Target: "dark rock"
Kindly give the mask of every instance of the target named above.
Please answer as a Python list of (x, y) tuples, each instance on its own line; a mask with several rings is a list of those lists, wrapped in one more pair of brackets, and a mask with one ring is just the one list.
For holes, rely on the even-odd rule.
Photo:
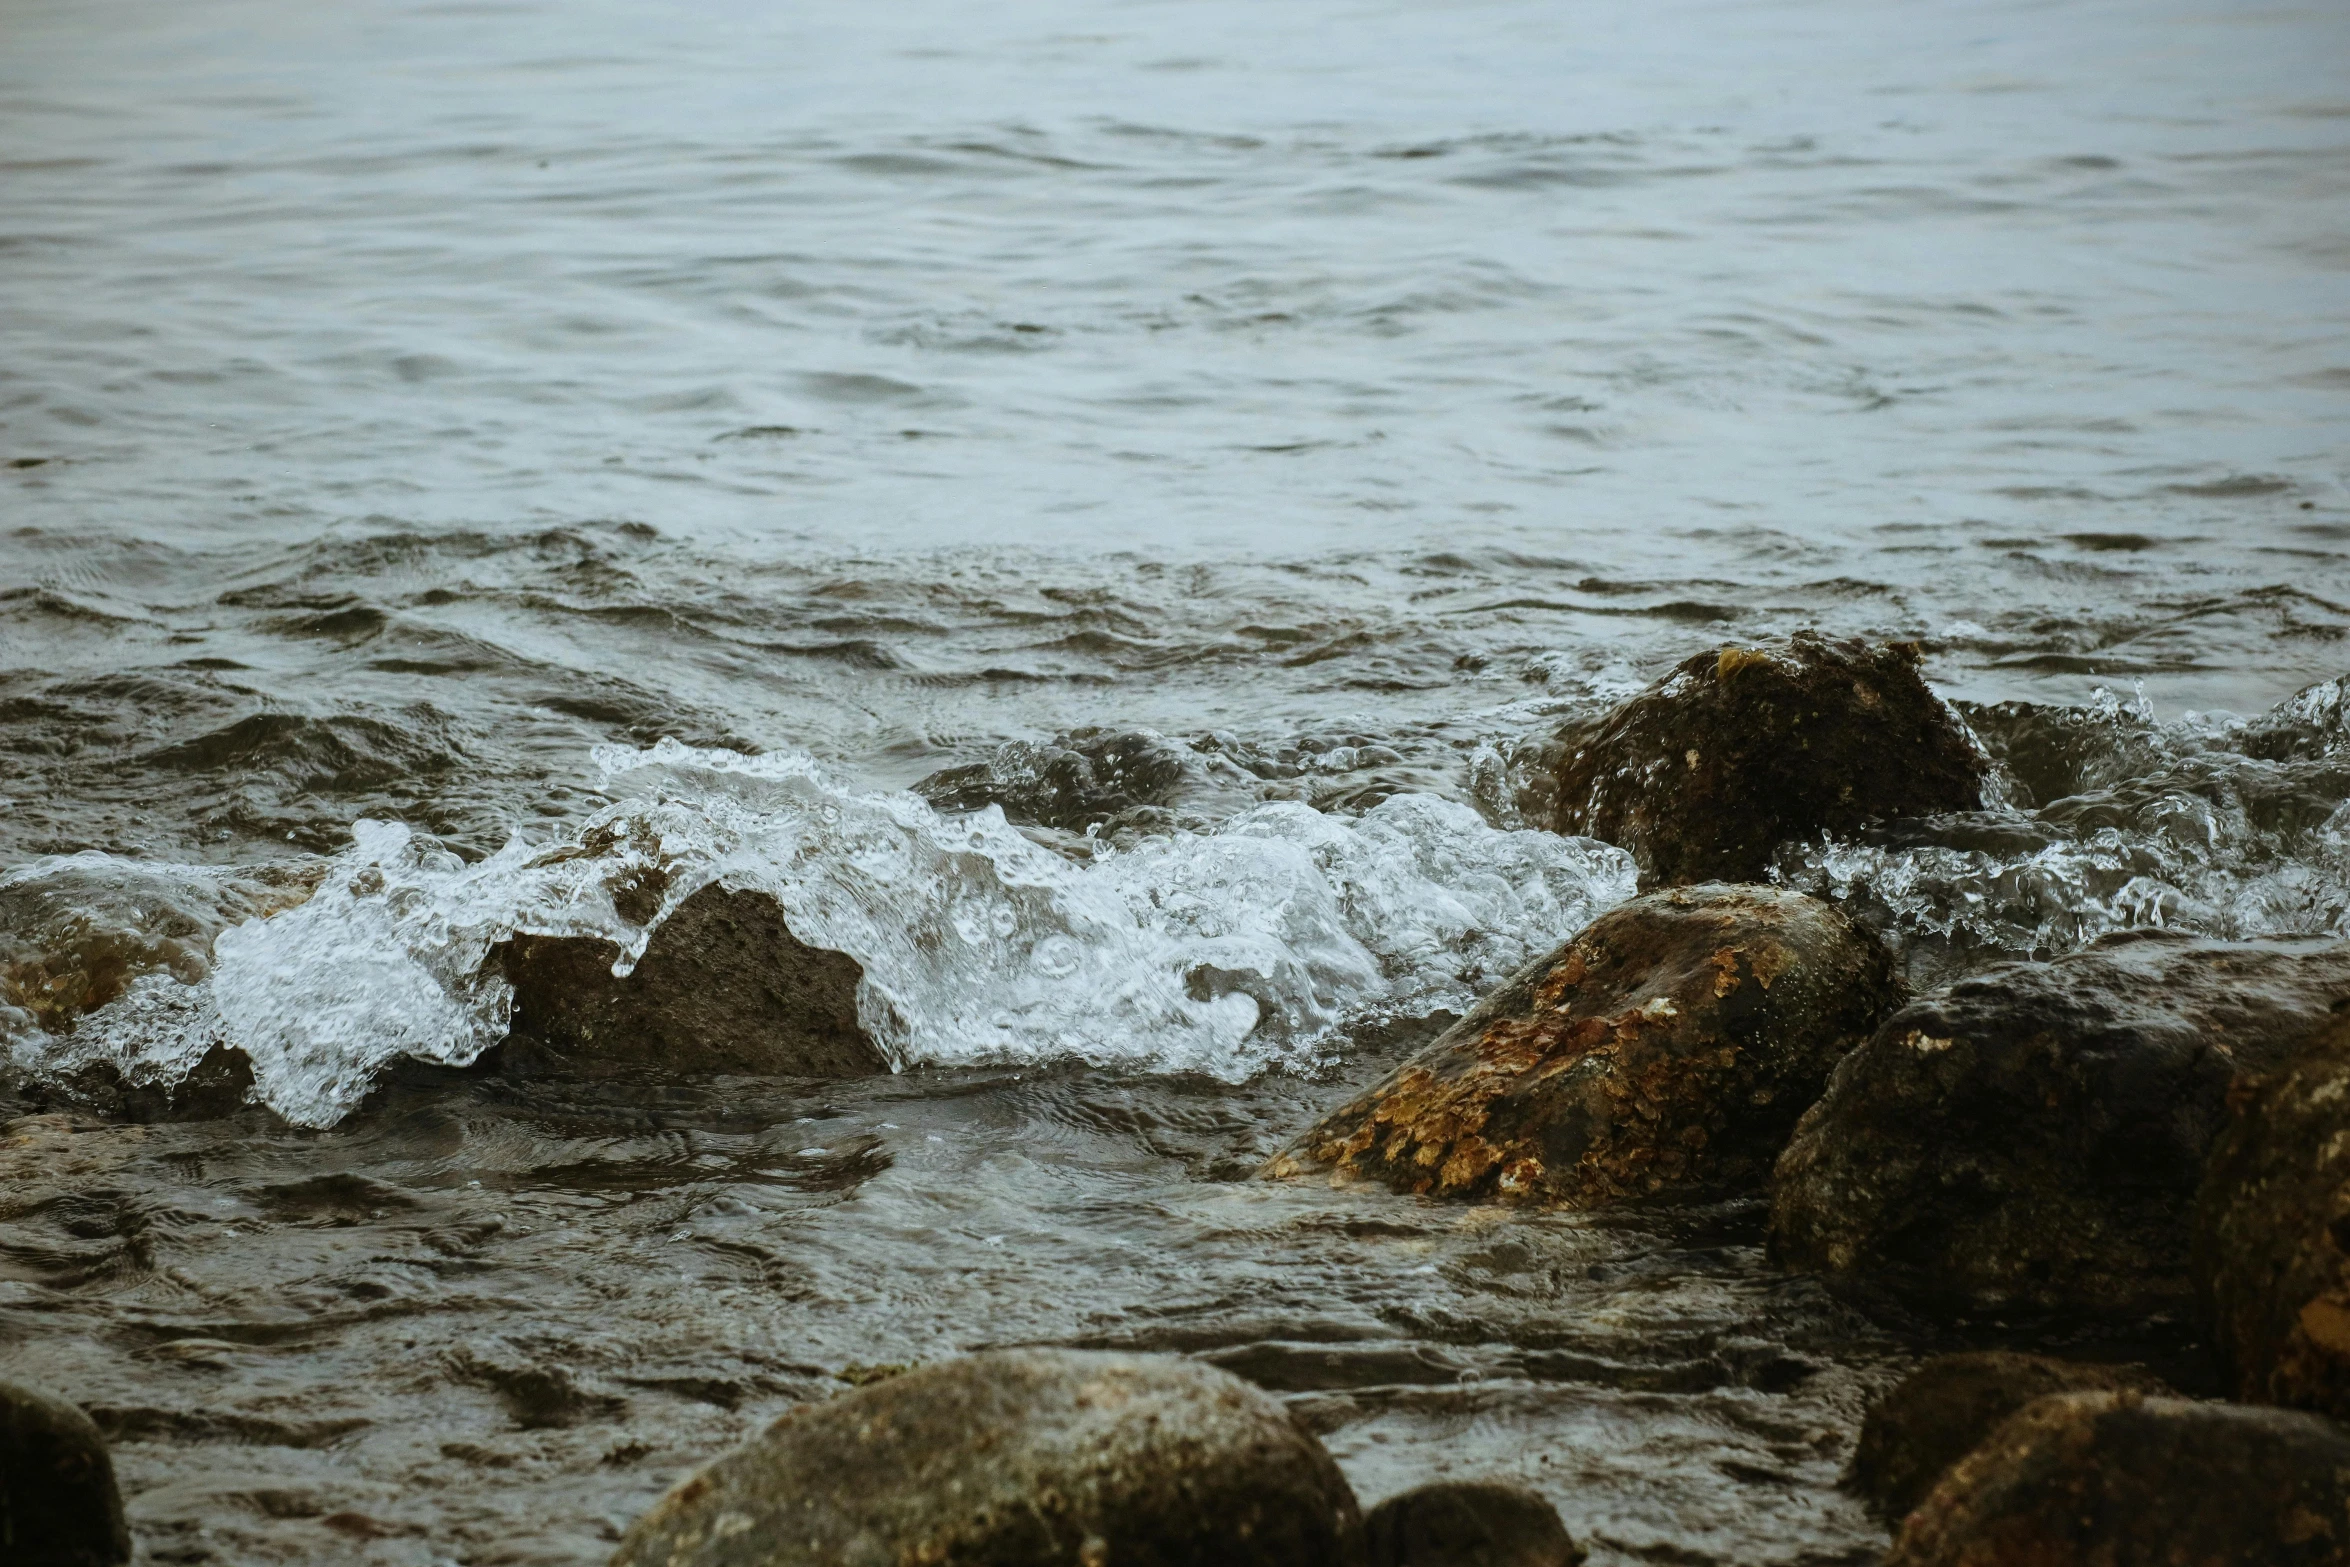
[(2038, 1310), (2130, 1319), (2190, 1303), (2189, 1215), (2205, 1159), (2225, 1120), (2231, 1083), (2279, 1063), (2327, 1022), (2331, 1006), (2350, 997), (2350, 945), (2307, 941), (2230, 944), (2147, 930), (2108, 937), (2054, 962), (2004, 964), (1900, 1010), (1838, 1067), (1823, 1099), (1806, 1114), (1774, 1172), (1772, 1246), (1779, 1261), (1938, 1312)]
[(1571, 1537), (1548, 1501), (1518, 1486), (1492, 1482), (1436, 1482), (1387, 1498), (1364, 1517), (1370, 1567), (1576, 1567), (1587, 1554)]
[(959, 1567), (1359, 1567), (1362, 1525), (1352, 1493), (1321, 1445), (1269, 1396), (1226, 1374), (1182, 1359), (1058, 1350), (1004, 1350), (927, 1366), (786, 1414), (756, 1440), (682, 1482), (628, 1530), (612, 1567), (898, 1567), (905, 1563), (952, 1563)]
[(626, 979), (611, 973), (621, 951), (608, 941), (581, 937), (518, 935), (499, 948), (498, 959), (515, 994), (509, 1053), (519, 1044), (579, 1065), (651, 1064), (679, 1071), (846, 1078), (886, 1071), (889, 1064), (858, 1023), (855, 993), (863, 971), (853, 958), (798, 942), (772, 897), (713, 884), (689, 896), (655, 929), (643, 956)]
[(2239, 1111), (2213, 1151), (2196, 1211), (2194, 1256), (2216, 1350), (2240, 1398), (2307, 1408), (2350, 1418), (2350, 1022), (2334, 1026), (2273, 1076), (2239, 1094)]
[(1082, 728), (1048, 742), (1012, 742), (999, 748), (985, 761), (935, 772), (914, 785), (914, 791), (943, 811), (974, 811), (995, 803), (1012, 823), (1073, 832), (1174, 807), (1195, 764), (1189, 751), (1153, 733)]
[(1917, 1505), (1947, 1469), (1982, 1443), (2005, 1420), (2039, 1398), (2058, 1393), (2132, 1390), (2146, 1394), (2169, 1393), (2167, 1383), (2140, 1368), (2064, 1361), (2031, 1354), (1987, 1351), (1944, 1355), (1928, 1360), (1872, 1408), (1864, 1420), (1853, 1462), (1852, 1484), (1883, 1513), (1897, 1520)]
[(2059, 1394), (2030, 1404), (1954, 1467), (1905, 1520), (1884, 1567), (2320, 1567), (2350, 1563), (2350, 1432), (2312, 1414), (2138, 1396), (2127, 1392)]
[(1983, 761), (1958, 720), (1921, 680), (1914, 643), (1877, 647), (1800, 632), (1784, 642), (1698, 654), (1596, 723), (1560, 736), (1554, 800), (1556, 830), (1594, 836), (1632, 851), (1647, 887), (1706, 881), (1761, 881), (1779, 844), (1824, 832), (1847, 835), (1871, 820), (1980, 808)]
[(130, 1560), (131, 1541), (108, 1450), (96, 1424), (75, 1405), (18, 1386), (0, 1383), (0, 1560), (12, 1567), (115, 1567)]
[(1827, 903), (1768, 887), (1697, 886), (1644, 895), (1605, 914), (1555, 952), (1528, 967), (1371, 1090), (1329, 1114), (1264, 1168), (1276, 1179), (1327, 1169), (1335, 1179), (1373, 1179), (1402, 1191), (1454, 1197), (1517, 1197), (1582, 1208), (1677, 1188), (1758, 1182), (1835, 1065), (1901, 997), (1887, 953)]
[(28, 1102), (43, 1108), (68, 1108), (91, 1112), (113, 1120), (147, 1124), (219, 1119), (241, 1112), (253, 1099), (254, 1078), (250, 1060), (241, 1050), (215, 1043), (183, 1079), (173, 1084), (132, 1082), (112, 1062), (92, 1062), (58, 1078), (27, 1082), (22, 1091)]

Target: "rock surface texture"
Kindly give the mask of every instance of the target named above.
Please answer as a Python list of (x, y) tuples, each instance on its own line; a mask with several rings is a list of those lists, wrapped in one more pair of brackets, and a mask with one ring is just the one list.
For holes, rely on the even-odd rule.
[(2321, 1567), (2350, 1562), (2350, 1433), (2320, 1417), (2301, 1413), (2112, 1393), (2057, 1395), (2029, 1405), (1950, 1471), (1904, 1523), (1884, 1567)]
[(116, 1567), (131, 1560), (131, 1541), (108, 1450), (97, 1427), (79, 1408), (62, 1400), (0, 1382), (0, 1561), (11, 1567)]
[(1463, 1198), (1514, 1198), (1582, 1208), (1677, 1188), (1758, 1182), (1839, 1058), (1865, 1036), (1902, 995), (1885, 950), (1825, 902), (1766, 887), (1697, 886), (1644, 895), (1602, 916), (1547, 958), (1536, 961), (1368, 1092), (1328, 1114), (1264, 1169), (1275, 1179), (1326, 1170), (1334, 1180), (1376, 1180), (1404, 1192)]
[(1698, 654), (1594, 725), (1562, 735), (1555, 785), (1556, 830), (1596, 837), (1629, 849), (1641, 867), (1643, 887), (1706, 881), (1760, 881), (1779, 844), (1825, 831), (1844, 835), (1873, 820), (1980, 808), (1983, 761), (1958, 720), (1922, 681), (1914, 644), (1875, 646), (1801, 632), (1784, 642)]
[(1183, 1359), (1057, 1350), (1011, 1350), (922, 1367), (845, 1395), (790, 1411), (756, 1440), (681, 1483), (629, 1530), (613, 1560), (615, 1567), (902, 1567), (908, 1563), (1008, 1567), (1360, 1567), (1362, 1523), (1348, 1486), (1320, 1444), (1267, 1395), (1229, 1375)]
[(1391, 1497), (1374, 1507), (1365, 1517), (1369, 1567), (1575, 1567), (1587, 1557), (1568, 1532), (1547, 1500), (1521, 1487), (1495, 1482), (1435, 1482)]
[(1868, 1411), (1853, 1459), (1852, 1484), (1883, 1513), (1897, 1520), (1917, 1505), (1947, 1470), (1987, 1439), (2004, 1421), (2041, 1397), (2062, 1393), (2130, 1390), (2145, 1394), (2168, 1394), (2168, 1384), (2137, 1367), (2088, 1364), (2002, 1350), (1942, 1355), (1927, 1361)]
[(2350, 1022), (2338, 1024), (2278, 1072), (2243, 1095), (2239, 1112), (2212, 1154), (2196, 1213), (2195, 1258), (2216, 1350), (2240, 1398), (2306, 1408), (2350, 1418)]
[(2188, 1262), (2191, 1209), (2206, 1157), (2225, 1122), (2231, 1084), (2277, 1065), (2328, 1023), (2331, 1006), (2350, 998), (2350, 944), (2308, 942), (2221, 943), (2150, 930), (2111, 936), (2051, 963), (1996, 967), (1903, 1008), (1838, 1067), (1824, 1097), (1804, 1117), (1774, 1174), (1772, 1246), (1784, 1266), (1834, 1275), (1933, 1311), (2045, 1310), (2123, 1318), (2188, 1306), (2193, 1298)]
[(583, 1065), (652, 1064), (680, 1071), (816, 1077), (857, 1077), (887, 1070), (888, 1062), (858, 1024), (856, 993), (862, 970), (850, 956), (807, 946), (794, 938), (773, 898), (712, 884), (686, 898), (652, 934), (646, 951), (626, 979), (611, 973), (621, 951), (609, 942), (586, 937), (518, 935), (501, 948), (504, 975), (515, 990), (510, 1045)]

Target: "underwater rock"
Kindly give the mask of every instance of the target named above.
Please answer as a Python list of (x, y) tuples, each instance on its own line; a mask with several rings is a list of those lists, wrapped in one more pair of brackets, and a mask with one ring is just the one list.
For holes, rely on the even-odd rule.
[(1370, 1567), (1577, 1567), (1588, 1554), (1571, 1538), (1550, 1502), (1529, 1490), (1501, 1482), (1433, 1482), (1389, 1498), (1370, 1510), (1364, 1521)]
[(1902, 997), (1888, 954), (1826, 902), (1779, 889), (1706, 885), (1647, 894), (1606, 913), (1550, 955), (1534, 962), (1372, 1089), (1325, 1116), (1264, 1168), (1271, 1179), (1328, 1170), (1333, 1180), (1373, 1179), (1405, 1192), (1462, 1198), (1520, 1198), (1584, 1208), (1673, 1188), (1759, 1182), (1835, 1065)]
[(2197, 1205), (2193, 1254), (2217, 1353), (2241, 1399), (2308, 1408), (2340, 1418), (2350, 1417), (2350, 1022), (2334, 1027), (2264, 1082), (2247, 1086), (2237, 1114), (2213, 1150)]
[(715, 882), (685, 899), (653, 932), (644, 954), (626, 979), (611, 973), (621, 950), (597, 938), (518, 935), (504, 945), (498, 957), (515, 994), (508, 1055), (553, 1056), (573, 1065), (652, 1064), (677, 1071), (847, 1078), (886, 1071), (889, 1064), (858, 1023), (856, 992), (862, 969), (848, 955), (809, 947), (793, 937), (775, 900), (762, 893), (729, 891)]
[(2137, 1367), (2080, 1363), (2005, 1350), (1945, 1354), (1928, 1360), (1870, 1409), (1864, 1420), (1853, 1462), (1851, 1484), (1884, 1514), (1897, 1520), (1914, 1508), (1952, 1465), (1976, 1448), (2008, 1418), (2041, 1397), (2062, 1393), (2131, 1390), (2150, 1395), (2171, 1391), (2161, 1379)]
[(1555, 797), (1555, 830), (1599, 838), (1632, 851), (1646, 888), (1705, 881), (1761, 881), (1779, 844), (1825, 831), (1845, 836), (1869, 821), (1980, 808), (1983, 761), (1958, 720), (1920, 678), (1915, 643), (1871, 647), (1857, 640), (1832, 641), (1810, 631), (1756, 648), (1733, 647), (1694, 656), (1602, 719), (1559, 736)]
[(2350, 1553), (2350, 1433), (2315, 1415), (2111, 1392), (2055, 1395), (2028, 1405), (1953, 1468), (1905, 1520), (1884, 1567), (2250, 1567), (2340, 1567)]
[(1011, 823), (1077, 832), (1112, 822), (1139, 818), (1146, 823), (1176, 805), (1196, 764), (1187, 749), (1150, 732), (1081, 728), (1047, 743), (1015, 742), (1002, 746), (985, 761), (935, 772), (913, 785), (913, 790), (941, 811), (964, 812), (998, 804)]
[(923, 1367), (785, 1414), (755, 1440), (683, 1481), (628, 1530), (612, 1567), (896, 1567), (905, 1562), (953, 1562), (962, 1567), (1192, 1567), (1360, 1567), (1363, 1527), (1351, 1490), (1321, 1445), (1271, 1397), (1230, 1375), (1181, 1358), (1057, 1350), (1001, 1350)]
[(108, 1449), (98, 1428), (82, 1410), (70, 1403), (12, 1384), (0, 1383), (0, 1558), (13, 1567), (114, 1567), (131, 1559), (131, 1540)]
[(2190, 1212), (2208, 1151), (2224, 1125), (2231, 1083), (2275, 1066), (2328, 1022), (2331, 1007), (2350, 999), (2350, 944), (2304, 940), (2225, 943), (2156, 930), (2114, 934), (2053, 962), (2002, 964), (1903, 1008), (1837, 1068), (1824, 1097), (1804, 1117), (1773, 1175), (1772, 1249), (1785, 1267), (1828, 1274), (1934, 1312), (2030, 1309), (2132, 1318), (2188, 1304)]

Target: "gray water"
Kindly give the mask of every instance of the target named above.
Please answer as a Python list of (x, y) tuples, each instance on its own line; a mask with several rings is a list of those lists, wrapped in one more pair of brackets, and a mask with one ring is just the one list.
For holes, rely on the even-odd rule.
[[(1930, 1343), (1767, 1268), (1753, 1201), (1610, 1216), (1543, 1215), (1249, 1184), (1253, 1163), (1507, 969), (1622, 893), (1604, 852), (1524, 832), (1531, 747), (1690, 653), (1798, 628), (1915, 640), (2000, 767), (1990, 812), (1788, 853), (1781, 877), (1840, 898), (1891, 939), (1917, 982), (2155, 921), (2230, 936), (2350, 929), (2350, 731), (2337, 678), (2350, 664), (2350, 14), (2324, 6), (1975, 3), (813, 6), (0, 4), (0, 1041), (12, 1066), (0, 1137), (0, 1371), (91, 1404), (114, 1435), (146, 1561), (587, 1564), (676, 1475), (859, 1368), (1027, 1341), (1138, 1345), (1206, 1355), (1298, 1401), (1368, 1500), (1435, 1474), (1510, 1475), (1544, 1489), (1602, 1564), (1869, 1561), (1884, 1535), (1835, 1484), (1865, 1397)], [(457, 959), (550, 906), (520, 862), (600, 813), (734, 823), (701, 862), (801, 899), (906, 1019), (899, 1074), (865, 1085), (498, 1079), (460, 1070), (496, 1031)], [(264, 1102), (229, 1118), (144, 1125), (65, 1086), (92, 1060), (164, 1084), (215, 1039), (254, 1053)], [(1109, 745), (1149, 765), (1054, 796), (1037, 774)], [(889, 931), (961, 930), (953, 972), (921, 970)], [(1254, 979), (1205, 1008), (1179, 994), (1206, 962)], [(45, 982), (107, 1001), (76, 1021)], [(979, 783), (895, 792), (982, 763)]]

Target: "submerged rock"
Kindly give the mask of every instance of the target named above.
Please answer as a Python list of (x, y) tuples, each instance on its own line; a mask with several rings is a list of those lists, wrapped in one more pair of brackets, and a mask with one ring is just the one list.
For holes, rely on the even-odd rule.
[(916, 783), (913, 790), (942, 811), (974, 811), (994, 803), (1012, 823), (1078, 832), (1122, 820), (1147, 824), (1176, 806), (1196, 762), (1188, 750), (1152, 732), (1082, 728), (1047, 742), (1012, 742), (997, 749), (984, 761), (935, 772)]
[(2132, 1390), (2146, 1395), (2170, 1392), (2163, 1380), (2137, 1367), (2079, 1363), (2002, 1350), (1941, 1355), (1927, 1361), (1874, 1406), (1865, 1417), (1853, 1461), (1852, 1485), (1883, 1513), (1897, 1520), (1915, 1507), (1950, 1467), (1986, 1440), (2004, 1421), (2039, 1398), (2060, 1393)]
[(1054, 1350), (1004, 1350), (924, 1367), (782, 1416), (761, 1437), (682, 1482), (629, 1529), (612, 1567), (899, 1567), (906, 1563), (954, 1563), (961, 1567), (1359, 1567), (1363, 1527), (1349, 1487), (1321, 1445), (1269, 1396), (1225, 1373), (1179, 1358)]
[(2031, 1308), (2129, 1318), (2188, 1305), (2190, 1212), (2206, 1156), (2225, 1121), (2230, 1084), (2278, 1064), (2327, 1022), (2331, 1006), (2350, 999), (2350, 945), (2309, 941), (2228, 943), (2144, 930), (2116, 935), (2051, 962), (1996, 967), (1902, 1009), (1838, 1067), (1823, 1099), (1806, 1114), (1774, 1172), (1772, 1247), (1784, 1266), (1829, 1274), (1937, 1312)]
[(2117, 1393), (2075, 1393), (2044, 1398), (2017, 1414), (1950, 1471), (1905, 1521), (1884, 1567), (2303, 1567), (2350, 1563), (2350, 1433), (2316, 1415)]
[(2242, 1096), (2241, 1109), (2213, 1152), (2196, 1212), (2195, 1259), (2216, 1350), (2240, 1397), (2251, 1401), (2303, 1407), (2350, 1419), (2350, 1023), (2338, 1025), (2277, 1073)]
[(1780, 843), (1825, 832), (1848, 834), (1871, 820), (1980, 808), (1983, 761), (1958, 720), (1919, 677), (1916, 645), (1832, 641), (1808, 631), (1763, 647), (1722, 649), (1693, 657), (1592, 726), (1560, 736), (1555, 790), (1556, 830), (1600, 838), (1632, 851), (1646, 887), (1705, 881), (1760, 881)]
[(502, 971), (515, 992), (509, 1051), (516, 1043), (578, 1063), (656, 1065), (680, 1071), (846, 1078), (886, 1071), (889, 1064), (858, 1023), (856, 993), (863, 972), (852, 957), (803, 945), (789, 930), (780, 907), (765, 893), (731, 891), (715, 883), (689, 896), (654, 930), (644, 954), (625, 979), (611, 973), (620, 948), (597, 938), (519, 934), (501, 948)]
[(1645, 895), (1605, 914), (1555, 952), (1531, 965), (1375, 1087), (1329, 1114), (1264, 1168), (1275, 1179), (1327, 1169), (1335, 1179), (1374, 1179), (1401, 1191), (1453, 1197), (1512, 1197), (1582, 1208), (1675, 1188), (1762, 1180), (1800, 1113), (1819, 1094), (1832, 1068), (1901, 997), (1888, 954), (1827, 903), (1767, 887), (1698, 886)]
[(82, 1410), (70, 1403), (15, 1385), (0, 1383), (0, 1560), (12, 1567), (116, 1567), (131, 1560), (131, 1540), (108, 1449), (98, 1428)]
[(1549, 1502), (1529, 1490), (1501, 1482), (1434, 1482), (1391, 1497), (1374, 1507), (1365, 1517), (1369, 1567), (1577, 1567), (1588, 1554), (1573, 1540)]

